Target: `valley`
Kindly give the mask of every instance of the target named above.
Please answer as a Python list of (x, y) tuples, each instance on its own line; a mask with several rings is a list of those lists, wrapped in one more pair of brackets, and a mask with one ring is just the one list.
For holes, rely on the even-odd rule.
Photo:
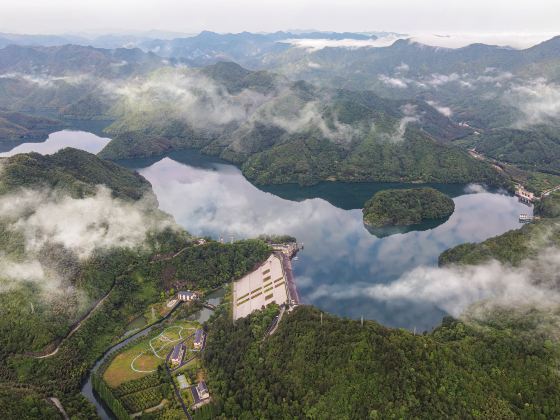
[[(289, 418), (540, 419), (560, 418), (560, 253), (560, 36), (517, 34), (517, 44), (459, 43), (470, 34), (422, 33), (374, 31), (269, 30), (273, 15), (267, 7), (267, 31), (235, 32), (134, 31), (96, 34), (83, 30), (52, 35), (35, 34), (49, 21), (37, 18), (34, 34), (0, 33), (0, 418), (142, 420)], [(135, 21), (148, 10), (142, 1), (118, 24)], [(183, 21), (204, 16), (205, 5), (193, 6)], [(312, 13), (319, 22), (330, 11), (328, 1)], [(174, 9), (158, 5), (149, 22)], [(446, 5), (434, 14), (453, 22)], [(101, 24), (93, 19), (100, 4), (91, 4), (91, 24)], [(363, 15), (373, 22), (382, 10)], [(417, 24), (430, 19), (419, 13)], [(76, 25), (68, 18), (60, 27)], [(368, 9), (355, 3), (347, 9)]]

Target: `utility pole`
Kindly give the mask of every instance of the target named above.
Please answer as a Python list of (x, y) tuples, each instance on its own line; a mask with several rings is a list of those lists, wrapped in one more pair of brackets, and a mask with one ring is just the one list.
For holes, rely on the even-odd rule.
[(361, 325), (363, 328), (364, 321), (363, 314), (361, 317)]
[(323, 324), (323, 313), (321, 312), (320, 317), (320, 321), (322, 327)]

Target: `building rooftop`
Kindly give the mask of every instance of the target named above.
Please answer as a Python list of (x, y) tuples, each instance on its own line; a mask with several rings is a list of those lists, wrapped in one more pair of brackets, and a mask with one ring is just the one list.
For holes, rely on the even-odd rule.
[(204, 337), (204, 331), (201, 329), (197, 329), (195, 333), (195, 339), (194, 337), (195, 342), (200, 342)]
[(171, 357), (171, 359), (177, 359), (180, 355), (182, 351), (183, 344), (182, 343), (178, 343), (180, 344), (175, 345), (172, 352)]
[(198, 394), (208, 393), (208, 389), (205, 382), (204, 381), (200, 381), (197, 385), (197, 391), (200, 393)]

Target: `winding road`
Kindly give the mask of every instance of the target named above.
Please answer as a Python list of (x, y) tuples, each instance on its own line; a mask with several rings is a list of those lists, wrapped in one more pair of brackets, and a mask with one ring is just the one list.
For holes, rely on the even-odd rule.
[(115, 286), (115, 282), (113, 284), (107, 293), (92, 307), (88, 313), (79, 320), (66, 336), (61, 339), (58, 345), (54, 350), (47, 354), (37, 355), (30, 354), (32, 358), (41, 359), (51, 357), (57, 354), (65, 340), (69, 338), (80, 328), (82, 324), (90, 318), (93, 314), (103, 303), (107, 298)]

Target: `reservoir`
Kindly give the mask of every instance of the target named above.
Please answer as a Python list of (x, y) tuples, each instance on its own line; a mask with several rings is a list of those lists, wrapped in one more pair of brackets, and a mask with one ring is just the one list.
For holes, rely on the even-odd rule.
[[(292, 263), (301, 303), (315, 305), (324, 310), (344, 317), (372, 319), (385, 325), (419, 330), (430, 330), (441, 322), (442, 317), (452, 310), (449, 306), (450, 296), (456, 298), (444, 283), (438, 292), (427, 297), (422, 291), (423, 282), (429, 283), (429, 270), (436, 270), (439, 254), (446, 249), (465, 242), (479, 242), (520, 226), (518, 220), (520, 213), (532, 214), (532, 209), (521, 203), (514, 197), (499, 191), (488, 191), (479, 185), (430, 185), (453, 197), (456, 209), (452, 216), (446, 221), (372, 233), (363, 225), (361, 207), (376, 191), (389, 188), (410, 188), (411, 184), (357, 183), (328, 182), (309, 187), (286, 185), (258, 188), (247, 181), (237, 167), (194, 151), (180, 151), (162, 157), (130, 160), (118, 162), (137, 171), (151, 182), (161, 209), (169, 213), (192, 234), (230, 241), (266, 234), (288, 234), (296, 237), (305, 248)], [(25, 148), (50, 154), (62, 147), (70, 146), (96, 152), (109, 140), (88, 132), (67, 130), (50, 135), (46, 143), (28, 143)], [(410, 278), (410, 273), (416, 274), (415, 287), (407, 293), (388, 293), (386, 289), (401, 291), (411, 285), (402, 279)], [(48, 150), (43, 149), (48, 141)]]
[(284, 185), (259, 189), (246, 180), (237, 167), (194, 151), (180, 151), (162, 158), (131, 160), (119, 163), (137, 170), (150, 181), (159, 201), (161, 209), (173, 215), (176, 221), (193, 234), (231, 241), (265, 234), (286, 234), (294, 236), (305, 248), (292, 263), (301, 303), (314, 305), (324, 310), (344, 317), (373, 319), (385, 325), (420, 330), (432, 330), (448, 312), (447, 300), (421, 299), (412, 293), (406, 298), (388, 297), (376, 292), (378, 285), (389, 285), (398, 288), (402, 277), (418, 267), (435, 268), (440, 252), (464, 242), (479, 242), (520, 226), (518, 221), (519, 213), (532, 213), (532, 209), (504, 192), (488, 191), (477, 185), (431, 185), (453, 197), (456, 209), (453, 215), (441, 224), (427, 223), (408, 229), (391, 229), (378, 237), (368, 231), (362, 221), (361, 205), (377, 191), (388, 188), (410, 188), (410, 184), (350, 183), (329, 182), (307, 187)]

